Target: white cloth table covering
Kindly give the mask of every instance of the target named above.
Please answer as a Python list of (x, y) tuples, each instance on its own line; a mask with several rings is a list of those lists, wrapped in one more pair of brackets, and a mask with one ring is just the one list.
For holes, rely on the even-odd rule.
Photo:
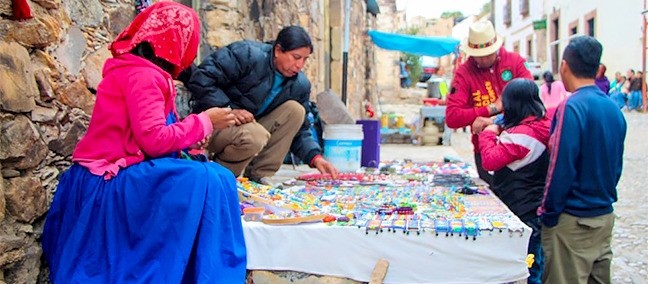
[(497, 230), (491, 233), (484, 232), (474, 240), (463, 237), (439, 235), (429, 232), (405, 235), (400, 231), (396, 233), (385, 231), (377, 235), (371, 230), (367, 236), (364, 228), (335, 226), (329, 226), (322, 223), (276, 226), (244, 221), (243, 225), (248, 257), (247, 268), (251, 270), (286, 270), (303, 272), (312, 274), (342, 277), (367, 282), (376, 262), (383, 257), (390, 263), (384, 283), (504, 283), (524, 279), (529, 276), (526, 263), (527, 247), (531, 232), (530, 228), (525, 226), (522, 235), (518, 232), (511, 234), (506, 230), (501, 233)]

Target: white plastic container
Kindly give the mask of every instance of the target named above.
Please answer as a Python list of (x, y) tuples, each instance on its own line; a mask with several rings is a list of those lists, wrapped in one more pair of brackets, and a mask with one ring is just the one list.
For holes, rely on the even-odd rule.
[(362, 126), (361, 124), (334, 124), (330, 125), (325, 125), (323, 134), (324, 146), (324, 158), (331, 163), (341, 172), (355, 172), (361, 167), (362, 145), (362, 141), (364, 138)]

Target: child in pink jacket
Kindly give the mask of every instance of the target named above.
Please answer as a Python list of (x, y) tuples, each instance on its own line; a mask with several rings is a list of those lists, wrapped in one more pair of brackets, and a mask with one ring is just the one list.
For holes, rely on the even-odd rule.
[(545, 109), (538, 94), (538, 88), (534, 81), (526, 79), (514, 79), (506, 85), (502, 95), (502, 101), (504, 112), (504, 124), (503, 129), (496, 125), (488, 125), (479, 135), (479, 148), (484, 169), (494, 172), (492, 190), (521, 220), (533, 230), (528, 247), (528, 253), (535, 256), (533, 265), (529, 270), (530, 275), (526, 282), (531, 283), (540, 283), (544, 265), (544, 260), (541, 242), (541, 223), (536, 211), (542, 200), (549, 160), (548, 147), (550, 120), (545, 117)]

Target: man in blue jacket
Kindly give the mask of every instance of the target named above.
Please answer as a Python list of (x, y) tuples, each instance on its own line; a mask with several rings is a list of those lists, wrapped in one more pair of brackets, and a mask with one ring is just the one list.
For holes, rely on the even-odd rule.
[(211, 107), (231, 107), (236, 117), (236, 125), (222, 130), (215, 131), (206, 147), (213, 159), (229, 169), (237, 176), (244, 175), (255, 181), (268, 184), (269, 179), (280, 167), (289, 150), (303, 161), (322, 172), (337, 176), (337, 171), (334, 166), (323, 158), (320, 146), (312, 136), (308, 119), (311, 84), (301, 70), (313, 50), (311, 39), (303, 28), (296, 26), (287, 26), (280, 31), (274, 44), (246, 40), (235, 42), (214, 52), (201, 63), (184, 83), (192, 93), (192, 111), (196, 113)]
[(560, 74), (567, 90), (574, 93), (559, 106), (551, 126), (550, 151), (550, 159), (544, 199), (539, 211), (543, 222), (542, 243), (546, 259), (542, 283), (611, 283), (611, 273), (610, 268), (612, 257), (611, 242), (614, 219), (612, 204), (617, 200), (616, 186), (621, 175), (626, 123), (622, 114), (614, 102), (595, 85), (595, 78), (600, 62), (603, 46), (595, 39), (588, 36), (582, 36), (572, 39), (564, 51)]

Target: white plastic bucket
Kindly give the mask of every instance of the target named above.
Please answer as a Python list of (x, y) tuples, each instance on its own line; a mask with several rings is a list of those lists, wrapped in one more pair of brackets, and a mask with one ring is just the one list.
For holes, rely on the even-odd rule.
[(341, 172), (355, 172), (361, 167), (362, 145), (362, 141), (364, 137), (362, 126), (361, 124), (334, 124), (325, 126), (323, 134), (324, 146), (324, 158), (336, 167)]

